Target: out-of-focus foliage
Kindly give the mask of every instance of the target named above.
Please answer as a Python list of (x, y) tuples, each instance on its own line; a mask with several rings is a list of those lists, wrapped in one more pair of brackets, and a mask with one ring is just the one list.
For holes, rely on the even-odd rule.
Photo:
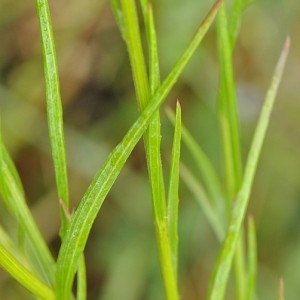
[[(272, 299), (276, 297), (278, 276), (284, 277), (286, 299), (296, 299), (300, 292), (298, 281), (300, 265), (300, 164), (298, 156), (300, 146), (299, 103), (300, 41), (299, 37), (300, 7), (297, 1), (256, 0), (245, 11), (234, 55), (237, 92), (242, 128), (242, 150), (247, 153), (256, 120), (280, 50), (287, 33), (291, 38), (291, 51), (260, 161), (249, 209), (256, 223), (258, 251), (258, 294), (261, 299)], [(127, 54), (108, 3), (102, 0), (80, 1), (54, 1), (50, 1), (56, 42), (66, 129), (67, 155), (69, 166), (71, 207), (75, 207), (95, 172), (138, 115)], [(59, 240), (57, 235), (59, 224), (55, 184), (47, 136), (42, 58), (34, 1), (17, 1), (0, 0), (0, 106), (3, 137), (18, 167), (32, 211), (53, 252), (57, 252)], [(107, 199), (97, 220), (86, 250), (89, 299), (134, 299), (160, 299), (162, 291), (151, 213), (151, 203), (143, 148), (141, 143), (134, 152)], [(218, 68), (215, 31), (211, 30), (169, 98), (168, 104), (173, 107), (178, 97), (182, 106), (182, 120), (202, 146), (217, 168), (221, 166), (216, 107)], [(215, 256), (219, 245), (194, 198), (181, 182), (179, 218), (179, 272), (180, 288), (183, 299), (203, 299)], [(162, 77), (167, 73), (184, 48), (211, 5), (211, 1), (196, 1), (162, 0), (153, 2), (158, 38)], [(31, 299), (27, 292), (1, 271), (0, 276), (0, 299)], [(169, 167), (173, 127), (162, 115), (164, 164)], [(0, 202), (0, 223), (17, 241), (18, 235), (16, 226)], [(183, 146), (183, 161), (193, 170), (192, 163)]]

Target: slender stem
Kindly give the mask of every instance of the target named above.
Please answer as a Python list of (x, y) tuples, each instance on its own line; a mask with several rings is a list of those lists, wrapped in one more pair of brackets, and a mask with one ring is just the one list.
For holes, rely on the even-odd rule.
[(196, 34), (167, 77), (153, 96), (139, 117), (129, 130), (122, 140), (111, 153), (102, 167), (95, 176), (93, 180), (82, 199), (72, 219), (60, 249), (57, 262), (56, 291), (57, 298), (61, 300), (68, 300), (72, 286), (74, 276), (77, 269), (80, 258), (83, 252), (91, 229), (95, 219), (108, 193), (133, 149), (144, 133), (148, 126), (150, 121), (154, 114), (164, 101), (188, 62), (204, 37), (214, 20), (222, 1), (218, 0), (214, 5), (200, 26)]
[[(69, 197), (68, 182), (66, 162), (66, 155), (64, 138), (63, 121), (63, 116), (59, 82), (55, 48), (52, 27), (51, 17), (48, 2), (47, 0), (37, 0), (37, 12), (39, 20), (43, 50), (44, 66), (44, 73), (46, 85), (47, 112), (49, 136), (51, 147), (52, 157), (54, 165), (56, 182), (58, 195), (58, 199), (62, 200), (67, 208), (69, 207)], [(63, 236), (67, 229), (68, 225), (68, 221), (63, 211), (60, 209), (61, 223), (61, 235)]]
[[(219, 117), (221, 126), (221, 130), (223, 145), (223, 156), (227, 197), (228, 216), (230, 217), (231, 211), (231, 204), (241, 184), (242, 173), (240, 144), (239, 123), (237, 112), (237, 101), (235, 91), (235, 86), (232, 57), (234, 41), (230, 39), (229, 29), (225, 4), (223, 4), (217, 19), (218, 31), (218, 43), (220, 62)], [(243, 230), (241, 230), (241, 236), (239, 239), (234, 260), (234, 271), (236, 287), (235, 290), (237, 299), (244, 299), (246, 283), (245, 258), (244, 248)], [(235, 31), (235, 37), (238, 35)]]
[(245, 170), (241, 187), (234, 202), (228, 230), (217, 259), (209, 287), (208, 299), (213, 300), (219, 300), (223, 299), (230, 269), (231, 267), (233, 256), (236, 250), (243, 222), (245, 215), (256, 170), (261, 150), (269, 122), (270, 116), (281, 79), (289, 50), (290, 40), (287, 38), (275, 69), (271, 84), (267, 94), (265, 100), (254, 134), (246, 163)]
[[(160, 263), (167, 299), (178, 299), (178, 295), (174, 271), (172, 263), (172, 258), (166, 221), (167, 217), (164, 182), (163, 181), (163, 174), (160, 151), (160, 141), (161, 139), (159, 110), (154, 115), (144, 136), (146, 155), (151, 188), (155, 228), (160, 259)], [(155, 33), (150, 13), (145, 3), (141, 3), (147, 30), (148, 30), (148, 39), (151, 71), (150, 78), (150, 84), (146, 72), (145, 61), (141, 43), (141, 38), (135, 4), (134, 0), (123, 0), (121, 3), (124, 15), (124, 26), (125, 38), (131, 63), (135, 88), (140, 111), (144, 109), (145, 105), (149, 102), (150, 86), (152, 95), (159, 86), (159, 75)]]

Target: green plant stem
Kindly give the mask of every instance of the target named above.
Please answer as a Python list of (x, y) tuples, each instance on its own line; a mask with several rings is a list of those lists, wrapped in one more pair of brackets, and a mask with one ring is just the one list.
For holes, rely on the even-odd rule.
[(233, 261), (233, 267), (235, 283), (235, 289), (236, 299), (241, 299), (239, 300), (245, 299), (246, 295), (247, 289), (246, 290), (247, 284), (246, 268), (245, 259), (245, 247), (244, 232), (244, 228), (241, 228), (240, 233), (240, 235), (237, 243), (236, 250)]
[[(161, 138), (160, 129), (160, 120), (159, 111), (157, 111), (150, 122), (149, 127), (144, 136), (146, 155), (152, 195), (154, 218), (157, 240), (160, 257), (160, 263), (167, 299), (177, 299), (178, 295), (174, 271), (172, 264), (172, 258), (169, 238), (166, 221), (167, 212), (166, 207), (164, 183), (160, 151), (160, 142)], [(124, 29), (128, 51), (132, 68), (134, 82), (140, 111), (144, 109), (149, 100), (149, 87), (151, 84), (151, 92), (154, 93), (159, 84), (159, 70), (152, 67), (155, 63), (157, 67), (156, 45), (155, 32), (153, 31), (154, 27), (149, 24), (149, 16), (145, 1), (142, 5), (145, 22), (148, 29), (148, 40), (150, 57), (151, 75), (151, 83), (148, 84), (149, 80), (146, 72), (145, 61), (142, 48), (137, 13), (134, 0), (121, 0), (121, 5), (124, 15)]]
[[(223, 148), (223, 156), (227, 197), (228, 216), (230, 217), (231, 211), (231, 203), (241, 185), (242, 172), (239, 127), (239, 122), (237, 112), (237, 102), (235, 92), (235, 85), (232, 59), (233, 47), (235, 40), (230, 40), (230, 36), (225, 3), (221, 7), (217, 20), (218, 36), (218, 44), (220, 63), (220, 82), (219, 105), (219, 116), (221, 127), (221, 132)], [(241, 230), (241, 236), (238, 243), (234, 260), (234, 267), (236, 299), (245, 299), (246, 281), (245, 260), (243, 230)], [(235, 11), (241, 13), (241, 10), (237, 10), (237, 0), (234, 7)], [(235, 27), (234, 37), (237, 38), (237, 23)], [(240, 19), (235, 14), (236, 22)]]
[(237, 113), (235, 89), (232, 59), (232, 49), (230, 44), (227, 20), (225, 4), (222, 4), (217, 20), (218, 36), (218, 45), (220, 61), (220, 82), (219, 105), (219, 116), (221, 123), (221, 127), (223, 140), (225, 177), (227, 189), (227, 194), (229, 206), (237, 190), (240, 186), (242, 174), (241, 159), (241, 154), (239, 136), (239, 123)]
[[(200, 171), (203, 182), (203, 187), (187, 167), (181, 163), (180, 172), (182, 178), (191, 191), (202, 208), (205, 215), (206, 216), (218, 239), (221, 242), (225, 235), (225, 231), (227, 218), (224, 213), (226, 210), (225, 197), (220, 180), (214, 168), (209, 159), (203, 150), (193, 137), (186, 127), (182, 123), (181, 127), (182, 135), (182, 139), (189, 151), (199, 171)], [(166, 111), (168, 117), (173, 124), (175, 123), (175, 117), (173, 112), (167, 108)]]
[(209, 287), (208, 295), (208, 299), (213, 300), (219, 300), (223, 299), (233, 256), (236, 250), (237, 245), (248, 202), (257, 165), (262, 146), (265, 136), (274, 102), (282, 76), (289, 49), (290, 40), (287, 38), (272, 79), (271, 85), (268, 91), (256, 128), (248, 156), (243, 179), (241, 187), (234, 202), (228, 230), (215, 264)]
[[(146, 66), (141, 43), (141, 36), (139, 31), (139, 27), (136, 9), (134, 0), (122, 0), (121, 3), (124, 14), (124, 25), (126, 38), (126, 42), (132, 68), (133, 78), (135, 86), (139, 108), (141, 112), (142, 112), (149, 101), (150, 91), (149, 82), (146, 70)], [(145, 146), (152, 193), (154, 213), (154, 217), (159, 221), (163, 220), (166, 215), (166, 208), (162, 175), (162, 171), (160, 153), (160, 123), (159, 112), (156, 112), (153, 117), (145, 134)]]
[(181, 143), (181, 110), (179, 102), (177, 102), (176, 111), (176, 117), (174, 133), (173, 142), (172, 155), (169, 184), (167, 206), (168, 204), (168, 227), (170, 247), (172, 259), (174, 278), (175, 276), (175, 282), (177, 282), (178, 262), (178, 222), (179, 190), (179, 173), (180, 175), (179, 167), (180, 163)]
[(80, 263), (77, 274), (77, 285), (78, 283), (77, 290), (77, 296), (76, 300), (85, 300), (87, 299), (87, 295), (86, 278), (86, 269), (84, 256), (82, 254), (81, 258)]
[(57, 298), (61, 300), (68, 300), (70, 293), (74, 276), (81, 256), (84, 250), (93, 223), (104, 201), (106, 196), (119, 174), (131, 152), (147, 128), (151, 119), (158, 108), (159, 108), (174, 85), (182, 71), (202, 40), (212, 23), (218, 11), (218, 9), (222, 1), (217, 1), (212, 8), (208, 15), (199, 28), (186, 50), (178, 60), (170, 73), (159, 88), (152, 97), (140, 116), (127, 133), (120, 144), (113, 150), (103, 166), (96, 175), (80, 203), (71, 221), (69, 228), (63, 241), (60, 249), (57, 262), (56, 291)]
[(142, 48), (139, 26), (136, 8), (135, 1), (133, 0), (121, 0), (121, 6), (123, 14), (124, 20), (125, 35), (125, 39), (132, 68), (133, 80), (137, 96), (137, 99), (140, 111), (144, 109), (149, 99), (150, 93), (145, 61)]
[[(188, 149), (191, 155), (194, 159), (195, 163), (199, 170), (201, 174), (208, 197), (212, 202), (215, 209), (220, 215), (219, 217), (221, 221), (224, 212), (224, 205), (225, 197), (224, 192), (222, 189), (221, 183), (217, 173), (214, 168), (211, 162), (201, 147), (196, 141), (186, 127), (182, 124), (181, 128), (182, 132), (182, 139), (184, 143)], [(174, 125), (175, 123), (175, 115), (171, 110), (167, 108), (166, 111), (168, 117)], [(221, 222), (222, 226), (226, 226), (224, 216)]]
[[(52, 155), (54, 165), (57, 189), (58, 193), (58, 201), (60, 198), (68, 209), (69, 206), (69, 197), (67, 172), (65, 147), (63, 126), (62, 107), (60, 95), (60, 90), (58, 74), (54, 41), (49, 6), (47, 0), (37, 0), (37, 11), (40, 27), (43, 50), (44, 68), (44, 73), (46, 85), (47, 112), (49, 133)], [(61, 223), (61, 235), (63, 236), (68, 226), (68, 221), (63, 211), (60, 209)]]
[[(47, 110), (49, 134), (50, 138), (51, 149), (55, 172), (57, 190), (59, 202), (61, 203), (60, 210), (61, 226), (60, 233), (62, 240), (69, 225), (69, 194), (67, 169), (65, 143), (64, 138), (62, 105), (61, 101), (59, 80), (56, 57), (51, 18), (48, 2), (47, 0), (37, 0), (37, 12), (39, 20), (43, 50), (44, 66), (44, 73), (46, 85)], [(84, 256), (82, 255), (81, 263), (79, 264), (78, 279), (78, 299), (86, 299), (86, 273), (85, 269)]]
[(16, 169), (3, 143), (1, 133), (0, 134), (0, 191), (4, 201), (9, 210), (15, 218), (20, 226), (20, 229), (23, 230), (30, 242), (30, 246), (32, 247), (37, 269), (41, 272), (41, 274), (50, 285), (53, 285), (54, 281), (54, 261), (46, 244), (35, 223), (25, 199), (23, 190), (20, 186), (20, 179), (18, 178)]

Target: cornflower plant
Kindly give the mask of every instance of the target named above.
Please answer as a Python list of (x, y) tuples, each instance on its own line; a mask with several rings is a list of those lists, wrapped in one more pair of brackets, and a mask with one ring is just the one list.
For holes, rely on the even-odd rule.
[[(44, 64), (49, 138), (55, 174), (61, 226), (59, 234), (61, 241), (57, 259), (53, 257), (31, 214), (18, 173), (0, 135), (0, 190), (3, 200), (9, 211), (18, 224), (21, 238), (19, 244), (15, 244), (4, 229), (0, 227), (0, 266), (37, 298), (66, 300), (73, 299), (83, 300), (87, 298), (87, 281), (84, 250), (96, 217), (101, 217), (101, 207), (108, 194), (137, 143), (143, 139), (151, 192), (153, 217), (161, 275), (167, 300), (176, 300), (180, 298), (180, 287), (178, 244), (179, 186), (180, 176), (198, 201), (220, 244), (220, 249), (213, 268), (206, 299), (223, 299), (231, 268), (234, 275), (236, 299), (255, 299), (255, 286), (257, 269), (255, 228), (253, 219), (249, 217), (246, 231), (243, 226), (254, 176), (276, 94), (282, 75), (289, 48), (289, 37), (285, 42), (260, 114), (246, 161), (242, 162), (235, 82), (233, 67), (233, 54), (239, 31), (243, 10), (250, 4), (250, 0), (235, 0), (229, 8), (226, 1), (216, 0), (189, 43), (165, 79), (161, 80), (157, 38), (152, 2), (145, 0), (111, 0), (110, 4), (129, 56), (139, 115), (121, 141), (111, 152), (96, 174), (74, 212), (70, 208), (69, 190), (62, 107), (57, 62), (48, 0), (37, 0), (37, 17), (39, 21)], [(166, 186), (161, 153), (161, 130), (160, 109), (185, 67), (192, 57), (216, 18), (216, 24), (220, 75), (219, 80), (217, 113), (220, 125), (224, 182), (204, 151), (181, 121), (181, 109), (178, 101), (175, 113), (168, 109), (167, 114), (174, 125), (174, 131), (169, 178)], [(181, 138), (199, 170), (202, 180), (198, 180), (180, 159), (181, 147)], [(144, 48), (141, 30), (142, 22), (145, 29), (146, 39)], [(77, 289), (73, 290), (75, 275)], [(278, 295), (283, 299), (282, 287)], [(247, 236), (247, 248), (243, 237)]]

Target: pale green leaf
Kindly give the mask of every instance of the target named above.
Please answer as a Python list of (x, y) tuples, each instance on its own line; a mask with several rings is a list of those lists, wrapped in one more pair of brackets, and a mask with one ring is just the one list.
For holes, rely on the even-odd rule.
[(0, 192), (6, 206), (20, 226), (20, 228), (26, 235), (29, 240), (36, 259), (37, 268), (48, 283), (53, 284), (54, 274), (54, 261), (47, 246), (36, 225), (25, 199), (23, 190), (20, 186), (20, 182), (18, 178), (16, 170), (12, 161), (3, 143), (1, 133), (0, 134)]
[[(60, 198), (68, 209), (69, 206), (69, 199), (68, 182), (66, 162), (65, 144), (64, 139), (62, 105), (60, 95), (60, 90), (57, 66), (55, 48), (52, 29), (51, 19), (48, 2), (47, 0), (37, 0), (37, 11), (40, 27), (43, 51), (44, 65), (44, 73), (46, 85), (47, 113), (49, 134), (53, 161), (54, 165), (56, 182), (58, 194), (58, 201)], [(61, 233), (64, 234), (68, 225), (67, 219), (64, 213), (61, 211), (62, 226)]]
[(246, 210), (257, 165), (262, 146), (265, 136), (274, 102), (282, 75), (289, 50), (289, 38), (287, 38), (283, 49), (275, 70), (270, 87), (267, 93), (263, 107), (257, 124), (251, 146), (249, 152), (246, 165), (243, 179), (241, 187), (233, 204), (231, 218), (226, 236), (221, 248), (217, 259), (214, 268), (210, 283), (208, 295), (208, 299), (213, 300), (219, 300), (223, 299), (233, 256), (235, 252)]
[(50, 300), (55, 299), (54, 291), (49, 287), (39, 280), (32, 272), (27, 269), (8, 251), (0, 244), (0, 266), (7, 272), (16, 280), (23, 286), (35, 295), (41, 299)]
[(173, 265), (174, 274), (177, 279), (178, 251), (178, 222), (179, 190), (179, 172), (181, 141), (181, 110), (179, 102), (177, 102), (175, 122), (175, 127), (173, 141), (172, 154), (169, 183), (167, 207), (168, 207), (168, 227), (170, 247)]
[(76, 211), (70, 225), (65, 238), (62, 243), (57, 262), (57, 279), (56, 292), (57, 298), (61, 300), (68, 299), (70, 294), (74, 275), (78, 266), (79, 259), (83, 252), (93, 223), (101, 207), (106, 196), (134, 147), (145, 131), (153, 115), (163, 102), (178, 78), (187, 63), (195, 51), (213, 22), (222, 1), (217, 1), (206, 18), (197, 31), (195, 36), (166, 79), (156, 93), (152, 96), (150, 101), (137, 120), (125, 136), (122, 141), (115, 149), (108, 158), (106, 162), (97, 174), (81, 201), (79, 206)]

